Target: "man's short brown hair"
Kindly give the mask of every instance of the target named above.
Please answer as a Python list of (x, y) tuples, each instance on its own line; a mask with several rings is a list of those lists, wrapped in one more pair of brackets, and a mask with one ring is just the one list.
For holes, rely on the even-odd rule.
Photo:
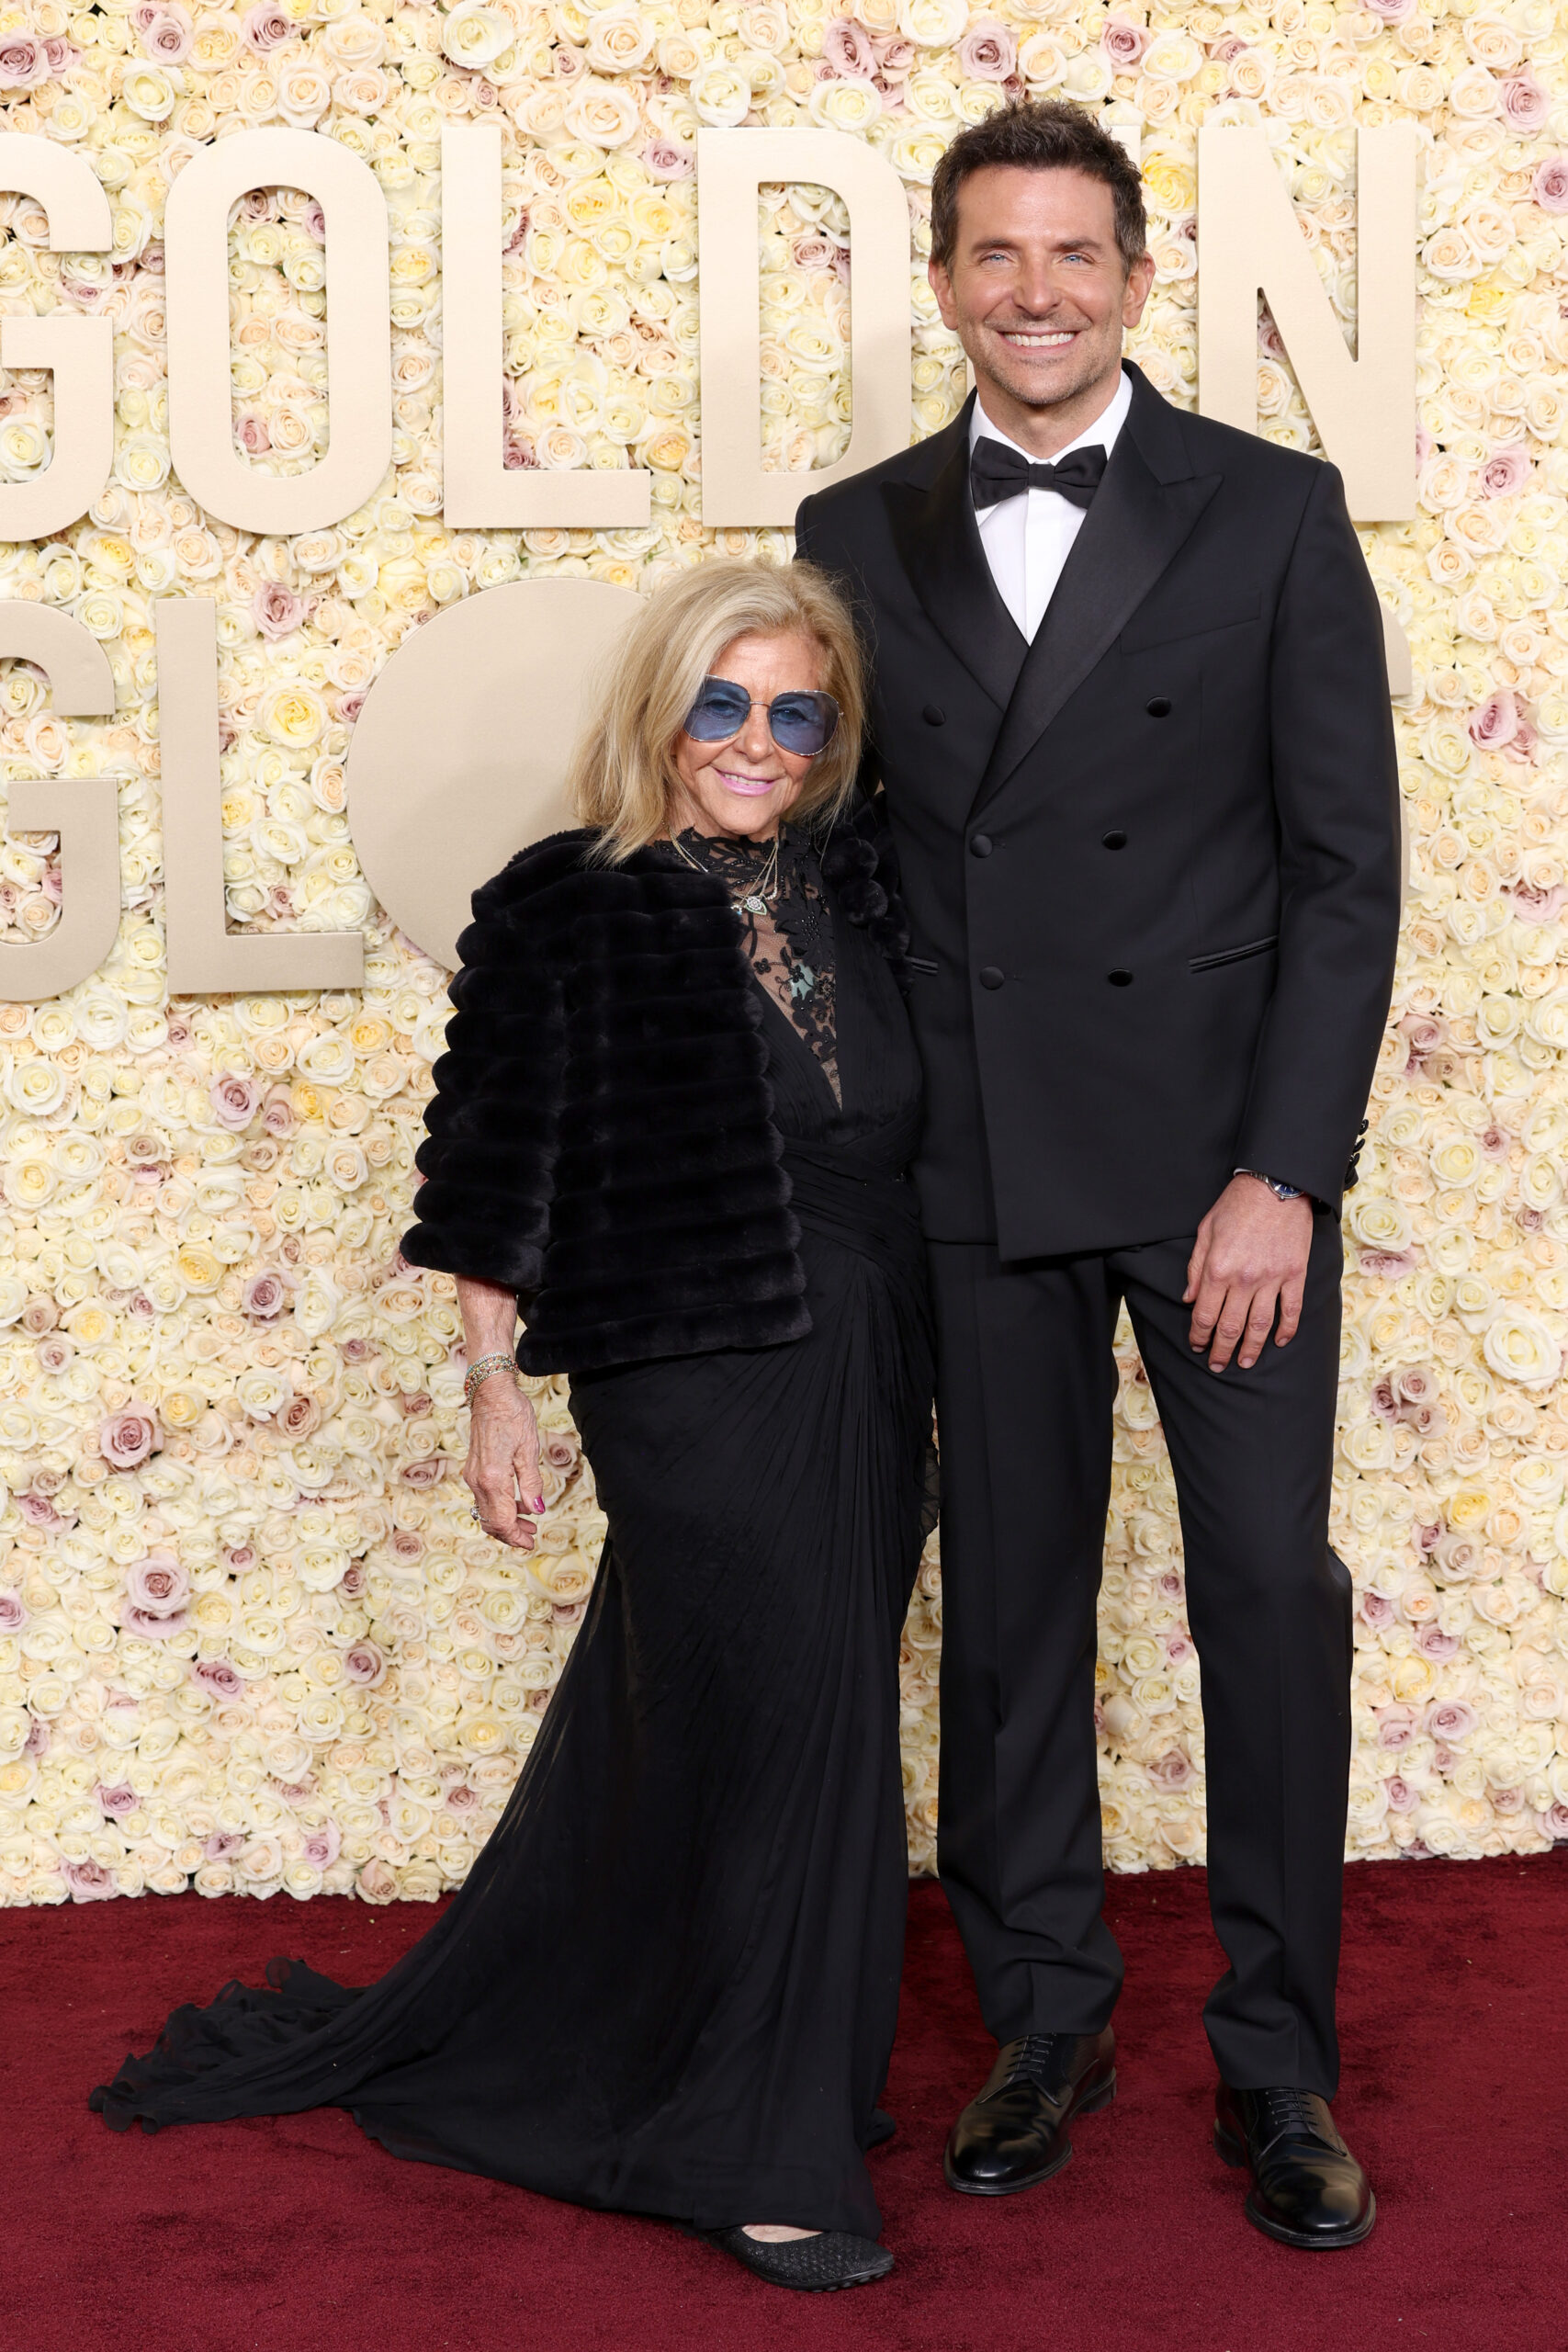
[(931, 258), (942, 267), (951, 269), (957, 241), (957, 198), (963, 181), (977, 170), (996, 166), (1072, 170), (1108, 185), (1113, 197), (1116, 243), (1128, 269), (1146, 250), (1146, 228), (1140, 173), (1122, 145), (1084, 108), (1065, 101), (1046, 100), (1010, 104), (957, 133), (939, 161), (932, 181)]

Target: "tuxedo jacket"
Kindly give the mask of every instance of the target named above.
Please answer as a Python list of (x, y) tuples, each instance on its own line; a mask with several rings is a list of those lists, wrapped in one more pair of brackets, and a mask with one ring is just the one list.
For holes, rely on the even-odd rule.
[(1124, 1247), (1191, 1233), (1238, 1166), (1261, 1170), (1337, 1206), (1357, 1143), (1390, 1001), (1399, 910), (1401, 850), (1394, 752), (1379, 606), (1331, 465), (1171, 407), (1132, 366), (1133, 405), (1033, 643), (1026, 643), (994, 586), (976, 527), (967, 479), (970, 411), (921, 445), (802, 503), (796, 551), (838, 577), (860, 616), (873, 671), (871, 771), (884, 783), (911, 931), (911, 1010), (928, 1082), (925, 1128), (916, 1171), (932, 1239), (994, 1242), (1006, 1260)]

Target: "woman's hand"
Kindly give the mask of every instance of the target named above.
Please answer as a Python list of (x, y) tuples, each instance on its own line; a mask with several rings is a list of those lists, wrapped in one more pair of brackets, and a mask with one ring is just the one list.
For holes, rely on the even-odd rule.
[(532, 1401), (509, 1372), (497, 1372), (479, 1385), (472, 1399), (469, 1446), (463, 1476), (475, 1498), (479, 1519), (486, 1533), (513, 1548), (529, 1551), (535, 1544), (535, 1521), (545, 1506), (540, 1484), (538, 1431)]

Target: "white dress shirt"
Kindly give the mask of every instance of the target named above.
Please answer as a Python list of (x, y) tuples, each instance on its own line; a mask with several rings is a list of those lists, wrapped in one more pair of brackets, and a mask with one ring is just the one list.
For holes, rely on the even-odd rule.
[[(1058, 493), (1032, 487), (1025, 492), (976, 512), (980, 538), (996, 587), (1024, 638), (1032, 642), (1087, 512)], [(1110, 456), (1131, 405), (1132, 380), (1123, 370), (1110, 405), (1089, 427), (1061, 449), (1050, 462), (1058, 462), (1074, 450), (1099, 446)], [(1031, 464), (1042, 460), (1012, 440), (988, 419), (978, 394), (971, 415), (970, 447), (984, 435), (1016, 451)]]

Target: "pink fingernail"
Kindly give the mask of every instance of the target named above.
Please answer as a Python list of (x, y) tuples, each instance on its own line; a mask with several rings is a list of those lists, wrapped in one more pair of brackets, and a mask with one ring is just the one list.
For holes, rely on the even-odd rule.
[(545, 1508), (545, 1498), (542, 1493), (534, 1498), (532, 1509), (536, 1512), (542, 1512)]

